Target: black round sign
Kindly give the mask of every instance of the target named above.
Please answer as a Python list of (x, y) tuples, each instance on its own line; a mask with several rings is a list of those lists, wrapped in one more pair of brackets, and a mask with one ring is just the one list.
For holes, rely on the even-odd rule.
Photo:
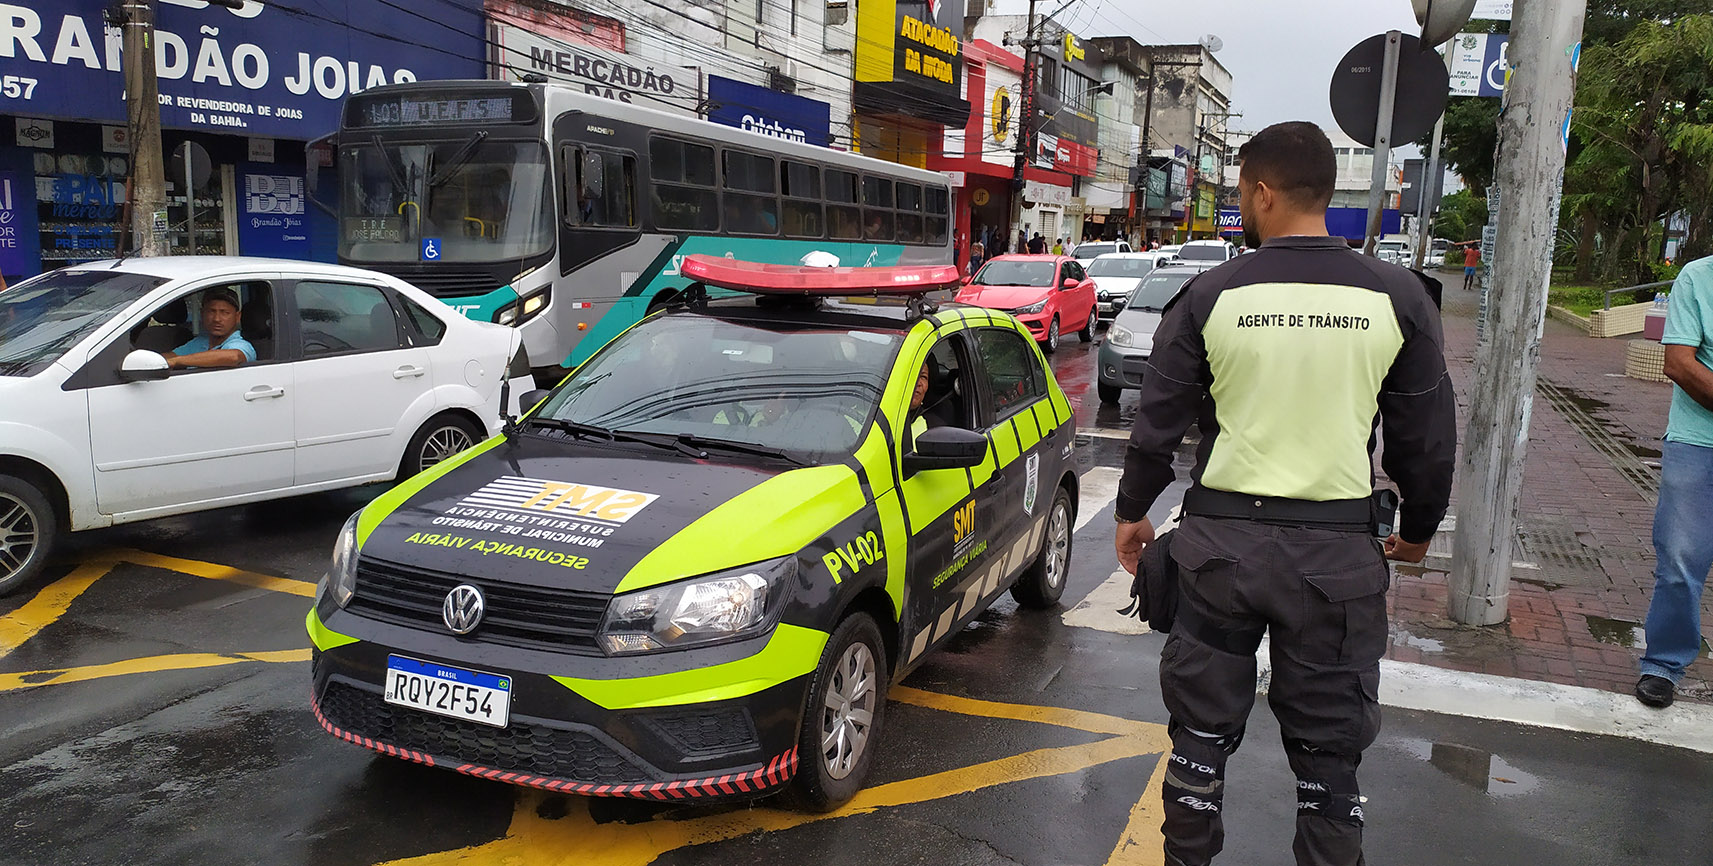
[(189, 163), (190, 183), (196, 190), (205, 189), (211, 177), (213, 169), (210, 155), (202, 145), (196, 142), (187, 140), (176, 147), (167, 168), (167, 175), (177, 180), (183, 180), (186, 172), (187, 150)]
[[(1396, 147), (1413, 142), (1430, 132), (1445, 109), (1449, 95), (1449, 75), (1442, 57), (1436, 51), (1424, 50), (1418, 37), (1401, 33), (1396, 93), (1390, 145)], [(1366, 146), (1373, 147), (1378, 119), (1382, 75), (1387, 34), (1380, 34), (1360, 42), (1346, 54), (1333, 74), (1330, 87), (1331, 108), (1339, 127), (1352, 138)]]

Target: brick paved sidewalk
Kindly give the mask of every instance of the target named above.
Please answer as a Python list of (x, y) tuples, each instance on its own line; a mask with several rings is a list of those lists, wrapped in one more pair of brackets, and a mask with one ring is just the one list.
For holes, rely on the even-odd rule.
[[(1658, 455), (1670, 399), (1670, 386), (1623, 377), (1626, 338), (1595, 339), (1557, 321), (1547, 322), (1525, 470), (1519, 532), (1523, 543), (1514, 557), (1528, 566), (1515, 569), (1510, 595), (1510, 621), (1485, 628), (1457, 626), (1446, 617), (1448, 557), (1430, 557), (1424, 570), (1402, 569), (1389, 601), (1394, 622), (1389, 658), (1447, 668), (1548, 681), (1628, 693), (1634, 688), (1643, 638), (1641, 629), (1652, 587), (1651, 527), (1658, 482)], [(1449, 368), (1459, 396), (1460, 427), (1465, 420), (1474, 364), (1477, 293), (1461, 291), (1461, 274), (1439, 273), (1446, 286), (1444, 320)], [(1679, 698), (1713, 701), (1713, 660), (1703, 653), (1680, 686)], [(1704, 632), (1713, 626), (1712, 593), (1704, 608)], [(1434, 549), (1449, 554), (1450, 538), (1443, 532)]]

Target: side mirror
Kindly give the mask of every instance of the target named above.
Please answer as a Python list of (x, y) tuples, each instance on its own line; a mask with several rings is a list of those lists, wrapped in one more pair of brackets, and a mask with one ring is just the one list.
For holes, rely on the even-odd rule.
[(542, 402), (549, 397), (551, 392), (545, 389), (535, 389), (526, 392), (520, 397), (519, 404), (520, 414), (527, 414)]
[(1119, 297), (1112, 300), (1113, 309), (1115, 314), (1121, 311), (1126, 307), (1127, 299), (1123, 297)]
[(146, 350), (133, 350), (123, 358), (119, 371), (119, 379), (128, 382), (162, 380), (168, 378), (170, 369), (166, 358), (159, 353)]
[(973, 275), (964, 275), (961, 279), (961, 285), (968, 285), (972, 283), (973, 279)]
[(1062, 283), (1061, 288), (1066, 289), (1074, 289), (1081, 285), (1080, 281), (1072, 278), (1067, 278)]
[(988, 449), (988, 439), (980, 433), (956, 427), (939, 427), (928, 429), (915, 439), (914, 450), (903, 457), (903, 468), (908, 474), (926, 470), (972, 468), (979, 465), (985, 460)]

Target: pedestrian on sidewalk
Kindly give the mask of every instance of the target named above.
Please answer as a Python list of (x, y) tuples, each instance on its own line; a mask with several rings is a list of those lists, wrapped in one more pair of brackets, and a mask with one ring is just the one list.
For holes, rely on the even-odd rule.
[(1039, 232), (1036, 232), (1028, 243), (1028, 253), (1036, 255), (1040, 255), (1046, 253), (1046, 242)]
[[(1225, 765), (1241, 741), (1255, 699), (1258, 643), (1270, 631), (1272, 673), (1268, 696), (1296, 782), (1296, 862), (1318, 866), (1362, 864), (1363, 805), (1355, 770), (1379, 729), (1379, 662), (1388, 642), (1385, 593), (1391, 577), (1385, 559), (1420, 562), (1448, 506), (1456, 450), (1455, 404), (1445, 367), (1439, 316), (1417, 278), (1404, 268), (1360, 255), (1326, 230), (1326, 214), (1338, 175), (1333, 148), (1323, 131), (1309, 122), (1270, 126), (1242, 146), (1239, 156), (1243, 224), (1254, 252), (1196, 276), (1167, 307), (1156, 334), (1115, 505), (1117, 557), (1131, 574), (1155, 531), (1146, 514), (1174, 478), (1173, 456), (1192, 421), (1203, 431), (1181, 520), (1167, 551), (1180, 574), (1176, 618), (1160, 657), (1160, 679), (1173, 747), (1163, 784), (1165, 862), (1174, 866), (1205, 866), (1222, 850)], [(1373, 475), (1370, 439), (1376, 414), (1383, 422), (1383, 466), (1405, 500), (1396, 533), (1378, 542)]]
[(1666, 376), (1675, 384), (1662, 454), (1660, 489), (1653, 530), (1656, 558), (1655, 585), (1645, 625), (1646, 647), (1635, 692), (1642, 704), (1662, 708), (1673, 703), (1675, 687), (1701, 650), (1701, 599), (1713, 562), (1713, 256), (1686, 264), (1673, 285), (1663, 337)]
[(1052, 253), (1055, 255), (1063, 255), (1065, 251), (1064, 240), (1063, 238), (1056, 238), (1052, 248)]
[(1464, 256), (1464, 290), (1473, 290), (1476, 276), (1481, 260), (1481, 256), (1478, 244), (1471, 242), (1466, 246)]

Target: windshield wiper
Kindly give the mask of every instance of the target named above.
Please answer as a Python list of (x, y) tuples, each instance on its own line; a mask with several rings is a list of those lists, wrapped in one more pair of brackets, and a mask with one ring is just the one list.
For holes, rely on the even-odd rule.
[(642, 444), (674, 451), (699, 459), (704, 459), (708, 456), (705, 452), (669, 435), (629, 431), (621, 431), (584, 423), (549, 417), (530, 417), (523, 422), (524, 426), (541, 426), (561, 430), (578, 436), (595, 438), (610, 442), (626, 442)]
[(571, 421), (550, 417), (531, 416), (523, 421), (523, 427), (537, 426), (546, 427), (560, 430), (580, 436), (600, 438), (609, 441), (615, 441), (617, 437), (614, 432), (605, 428), (580, 422)]
[(678, 441), (690, 445), (700, 446), (765, 457), (780, 459), (798, 465), (807, 466), (809, 462), (794, 456), (780, 449), (749, 443), (717, 438), (700, 436), (693, 434), (684, 433), (677, 436)]
[(449, 160), (446, 166), (435, 173), (429, 182), (428, 188), (432, 190), (439, 187), (455, 175), (474, 154), (477, 148), (488, 136), (488, 132), (484, 130), (475, 132)]

